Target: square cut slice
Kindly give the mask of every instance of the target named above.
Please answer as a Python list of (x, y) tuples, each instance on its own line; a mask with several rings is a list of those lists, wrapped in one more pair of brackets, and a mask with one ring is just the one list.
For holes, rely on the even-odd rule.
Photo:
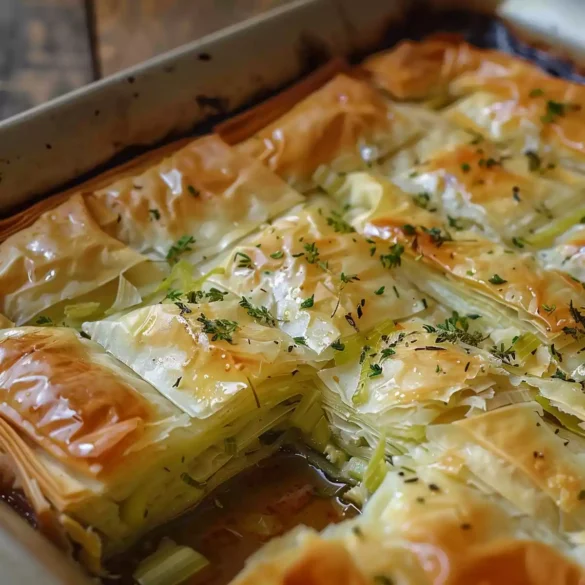
[(196, 265), (220, 252), (267, 221), (302, 201), (301, 196), (258, 162), (238, 152), (215, 135), (209, 135), (192, 142), (137, 176), (127, 176), (107, 187), (86, 195), (87, 202), (103, 229), (137, 251), (153, 259), (174, 262), (181, 258)]
[(59, 322), (63, 319), (68, 305), (76, 304), (87, 310), (82, 316), (86, 318), (94, 314), (102, 314), (115, 303), (118, 289), (124, 279), (135, 289), (136, 300), (141, 301), (140, 291), (146, 291), (150, 285), (160, 281), (164, 274), (159, 267), (140, 254), (105, 232), (99, 225), (80, 195), (75, 195), (66, 202), (42, 215), (35, 223), (11, 236), (0, 244), (0, 310), (18, 325), (37, 320), (42, 323)]

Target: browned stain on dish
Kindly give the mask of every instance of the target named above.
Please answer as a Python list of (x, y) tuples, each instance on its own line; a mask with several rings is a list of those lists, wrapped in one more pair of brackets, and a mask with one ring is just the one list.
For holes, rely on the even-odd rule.
[(205, 556), (211, 562), (207, 568), (186, 581), (184, 585), (225, 585), (242, 569), (247, 558), (273, 537), (286, 533), (295, 526), (303, 524), (319, 530), (359, 513), (356, 508), (340, 501), (339, 497), (345, 489), (344, 485), (330, 481), (300, 455), (283, 451), (253, 467), (220, 487), (194, 510), (146, 537), (130, 551), (113, 560), (108, 568), (117, 578), (103, 581), (105, 585), (131, 585), (133, 581), (131, 576), (140, 560), (155, 550), (163, 537), (169, 537), (178, 544), (190, 546)]

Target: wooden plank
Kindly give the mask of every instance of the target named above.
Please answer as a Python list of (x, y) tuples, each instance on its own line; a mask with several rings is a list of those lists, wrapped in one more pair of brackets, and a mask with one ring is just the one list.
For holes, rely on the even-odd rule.
[(102, 74), (108, 75), (215, 31), (290, 1), (285, 0), (94, 0), (94, 19), (96, 30), (97, 52)]
[(88, 83), (93, 79), (91, 53), (86, 23), (85, 0), (0, 0), (0, 119), (10, 116)]

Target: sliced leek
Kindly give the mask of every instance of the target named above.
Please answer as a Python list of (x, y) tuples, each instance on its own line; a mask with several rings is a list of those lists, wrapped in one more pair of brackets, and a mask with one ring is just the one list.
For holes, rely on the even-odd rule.
[(385, 437), (382, 435), (374, 451), (364, 474), (363, 481), (364, 485), (368, 490), (371, 493), (375, 492), (386, 476), (388, 469), (385, 458)]
[(544, 228), (536, 232), (527, 239), (528, 243), (536, 247), (541, 248), (548, 247), (553, 244), (556, 238), (564, 233), (574, 225), (580, 222), (585, 215), (585, 208), (581, 207), (570, 214), (552, 221)]
[(166, 537), (161, 543), (157, 551), (142, 561), (133, 575), (134, 580), (141, 585), (179, 585), (208, 566), (209, 562), (205, 557), (190, 547), (178, 545)]

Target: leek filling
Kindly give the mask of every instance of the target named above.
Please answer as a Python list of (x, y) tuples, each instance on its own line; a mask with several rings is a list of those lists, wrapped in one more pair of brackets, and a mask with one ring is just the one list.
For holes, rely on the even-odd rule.
[(181, 514), (198, 503), (212, 490), (231, 477), (270, 455), (280, 448), (285, 440), (296, 408), (301, 404), (301, 396), (297, 395), (288, 398), (279, 404), (239, 419), (217, 431), (221, 438), (206, 447), (194, 457), (187, 454), (164, 461), (160, 469), (146, 481), (139, 484), (134, 491), (117, 504), (117, 519), (111, 516), (116, 508), (104, 501), (101, 505), (95, 502), (91, 505), (78, 511), (79, 518), (105, 536), (106, 555), (123, 549), (147, 530)]

